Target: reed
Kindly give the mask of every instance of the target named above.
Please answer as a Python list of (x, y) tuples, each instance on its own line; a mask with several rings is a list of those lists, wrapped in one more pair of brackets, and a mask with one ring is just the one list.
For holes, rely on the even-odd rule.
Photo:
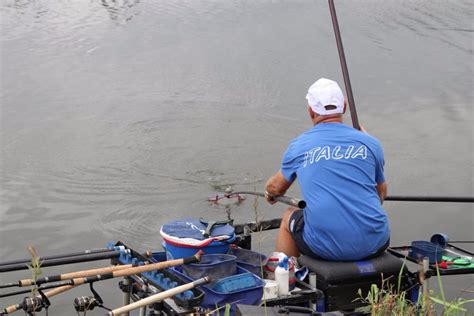
[(32, 259), (31, 260), (31, 264), (27, 264), (29, 270), (30, 270), (31, 274), (31, 278), (33, 281), (34, 286), (32, 288), (32, 296), (36, 296), (38, 288), (36, 281), (38, 277), (42, 275), (41, 267), (41, 263), (35, 247), (31, 245), (29, 245), (27, 249), (31, 255)]
[[(35, 248), (33, 245), (29, 245), (27, 248), (32, 258), (31, 260), (31, 264), (27, 264), (29, 270), (30, 270), (31, 274), (31, 278), (33, 281), (33, 286), (31, 289), (31, 293), (32, 297), (36, 297), (38, 294), (38, 286), (36, 283), (37, 278), (42, 275), (40, 257), (39, 257)], [(33, 315), (37, 314), (35, 313), (37, 312), (33, 311)]]

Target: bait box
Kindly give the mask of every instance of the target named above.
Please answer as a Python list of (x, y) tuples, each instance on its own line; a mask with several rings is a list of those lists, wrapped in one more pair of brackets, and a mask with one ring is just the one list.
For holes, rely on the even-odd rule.
[[(429, 267), (433, 274), (436, 274), (438, 269), (440, 275), (455, 275), (470, 274), (474, 273), (474, 267), (456, 267), (450, 266), (446, 269), (437, 267), (435, 263), (430, 263)], [(473, 256), (474, 258), (474, 253), (456, 246), (448, 242), (443, 249), (442, 255), (448, 255), (457, 256), (461, 258), (467, 259), (471, 258), (470, 260), (474, 263)], [(414, 263), (419, 263), (419, 259), (412, 256), (412, 246), (400, 246), (398, 247), (389, 247), (387, 251), (396, 256)]]

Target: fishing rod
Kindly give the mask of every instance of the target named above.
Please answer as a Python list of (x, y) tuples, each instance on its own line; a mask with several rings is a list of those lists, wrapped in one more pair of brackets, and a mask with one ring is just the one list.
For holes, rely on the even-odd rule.
[[(123, 246), (119, 247), (109, 248), (101, 248), (86, 250), (78, 252), (48, 256), (38, 258), (40, 262), (46, 261), (47, 260), (63, 258), (80, 256), (90, 254), (99, 253), (110, 252), (114, 250), (118, 250), (119, 248), (123, 248)], [(23, 259), (20, 259), (0, 262), (0, 266), (16, 264), (27, 263), (31, 263), (31, 258), (27, 258)]]
[[(37, 290), (44, 291), (42, 290), (61, 288), (59, 287), (67, 286), (71, 286), (69, 281), (65, 281), (63, 282), (59, 282), (54, 284), (46, 285), (40, 287), (39, 286)], [(31, 288), (27, 289), (26, 289), (4, 293), (0, 294), (0, 298), (8, 297), (13, 296), (30, 293), (33, 292)]]
[(474, 201), (474, 197), (461, 197), (439, 196), (388, 196), (383, 200), (390, 201), (398, 201), (421, 202), (444, 202), (465, 203), (473, 203)]
[(69, 280), (70, 281), (59, 285), (79, 285), (107, 279), (136, 274), (156, 270), (162, 269), (177, 265), (194, 262), (198, 262), (200, 260), (201, 252), (198, 252), (196, 255), (186, 258), (165, 261), (157, 263), (138, 266), (130, 264), (126, 265), (121, 265), (69, 273), (40, 278), (35, 281), (31, 279), (25, 279), (15, 283), (11, 283), (2, 285), (3, 288), (17, 286), (21, 287), (33, 285), (38, 285), (65, 280)]
[[(129, 250), (125, 250), (116, 250), (100, 253), (94, 253), (62, 258), (50, 259), (40, 262), (41, 267), (45, 267), (76, 263), (93, 261), (109, 259), (119, 257), (121, 253), (127, 252)], [(20, 270), (24, 270), (29, 269), (29, 263), (17, 263), (0, 266), (0, 273)]]
[[(357, 114), (348, 70), (344, 50), (334, 3), (334, 0), (328, 0), (329, 7), (334, 31), (335, 35), (338, 52), (345, 85), (353, 126), (356, 129), (360, 130), (360, 126)], [(474, 202), (474, 198), (470, 197), (420, 197), (398, 196), (385, 197), (385, 200), (392, 201), (411, 201), (434, 202), (449, 202), (470, 203)]]
[(0, 288), (19, 287), (24, 287), (34, 285), (38, 286), (42, 284), (73, 279), (76, 278), (92, 276), (130, 268), (135, 265), (130, 264), (125, 265), (119, 265), (106, 267), (87, 270), (77, 271), (63, 274), (44, 277), (36, 279), (24, 279), (17, 282), (9, 283), (0, 285)]
[[(282, 203), (302, 209), (306, 207), (306, 202), (303, 200), (297, 199), (282, 195), (283, 196), (279, 196), (273, 197), (274, 200), (278, 202)], [(242, 194), (245, 194), (258, 196), (265, 197), (265, 194), (260, 192), (250, 191), (240, 191), (238, 192), (226, 193), (223, 195), (217, 195), (214, 197), (210, 197), (208, 201), (212, 201), (216, 202), (221, 199), (224, 198), (231, 198), (235, 196), (237, 196), (237, 197)]]
[(207, 276), (199, 279), (179, 286), (156, 294), (138, 301), (110, 311), (107, 315), (113, 316), (120, 315), (127, 315), (131, 311), (142, 307), (147, 306), (171, 297), (183, 292), (190, 290), (196, 287), (210, 282), (210, 278)]
[[(86, 277), (75, 278), (64, 282), (65, 285), (55, 289), (55, 290), (62, 289), (58, 294), (67, 290), (73, 287), (89, 283), (106, 280), (119, 277), (123, 277), (157, 270), (160, 270), (179, 265), (190, 263), (199, 262), (203, 251), (199, 250), (195, 255), (189, 257), (161, 262), (145, 265), (133, 267), (125, 269), (97, 275)], [(22, 304), (15, 304), (17, 305), (12, 305), (4, 309), (3, 313), (8, 314), (22, 308)], [(66, 289), (67, 286), (71, 287)]]
[[(474, 203), (474, 197), (461, 197), (439, 196), (388, 196), (383, 200), (388, 201), (395, 201), (418, 202), (443, 202), (466, 203)], [(220, 194), (215, 195), (208, 198), (209, 201), (216, 203), (220, 200), (227, 198), (237, 197), (240, 203), (245, 198), (240, 195), (245, 195), (245, 194), (258, 196), (265, 197), (264, 193), (252, 191), (241, 191), (237, 192)], [(278, 196), (273, 199), (279, 202), (302, 209), (306, 207), (306, 202), (302, 200), (285, 196)]]
[[(73, 288), (76, 286), (68, 285), (64, 285), (66, 286), (61, 286), (54, 289), (50, 291), (40, 294), (33, 298), (25, 298), (22, 303), (17, 304), (9, 306), (2, 311), (0, 315), (6, 314), (10, 314), (22, 309), (26, 311), (30, 309), (34, 311), (40, 306), (43, 307), (43, 300), (44, 300), (68, 290)], [(46, 289), (48, 287), (44, 287), (38, 290)]]
[(349, 105), (353, 127), (360, 130), (360, 127), (357, 114), (350, 80), (346, 61), (340, 32), (334, 2), (334, 0), (328, 0), (331, 16), (333, 26), (335, 35), (338, 52), (342, 71)]

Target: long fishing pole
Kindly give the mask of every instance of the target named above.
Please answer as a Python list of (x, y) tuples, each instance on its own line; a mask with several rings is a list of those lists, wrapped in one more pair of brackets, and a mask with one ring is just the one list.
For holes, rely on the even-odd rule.
[[(69, 281), (62, 281), (64, 282), (60, 282), (39, 287), (38, 290), (54, 289), (59, 288), (65, 286), (71, 286)], [(32, 293), (32, 289), (30, 287), (29, 289), (25, 289), (16, 291), (9, 292), (0, 294), (0, 298), (8, 297), (13, 296), (30, 293)]]
[[(77, 256), (70, 257), (45, 260), (41, 263), (41, 267), (55, 266), (59, 265), (68, 264), (101, 260), (109, 259), (119, 257), (123, 250), (115, 250), (109, 252), (99, 253), (95, 253)], [(0, 273), (21, 270), (25, 270), (29, 268), (28, 263), (18, 263), (14, 264), (11, 264), (0, 266)]]
[(340, 32), (334, 2), (334, 0), (328, 0), (331, 15), (336, 41), (341, 66), (349, 105), (353, 127), (360, 130), (360, 127), (357, 114), (350, 80), (346, 61), (343, 46)]
[(443, 202), (464, 203), (473, 203), (474, 201), (474, 197), (461, 197), (439, 196), (388, 196), (384, 199), (387, 201), (396, 201), (419, 202)]
[[(100, 253), (110, 252), (116, 250), (120, 247), (116, 247), (112, 248), (101, 248), (81, 251), (79, 252), (75, 252), (71, 253), (46, 256), (38, 258), (40, 262), (47, 261), (47, 260), (64, 258), (68, 257), (72, 257), (81, 256), (89, 254)], [(23, 259), (20, 259), (0, 262), (0, 266), (16, 264), (27, 263), (31, 263), (31, 258), (27, 258)], [(123, 248), (125, 247), (121, 246)]]
[[(328, 0), (329, 7), (334, 31), (335, 35), (338, 52), (342, 71), (351, 114), (352, 121), (354, 128), (360, 130), (360, 126), (357, 114), (348, 69), (344, 51), (335, 7), (334, 0)], [(411, 201), (434, 202), (449, 202), (472, 203), (474, 199), (471, 197), (419, 197), (397, 196), (392, 196), (385, 199), (390, 201)]]
[(25, 279), (15, 283), (5, 284), (1, 287), (5, 287), (20, 286), (18, 287), (29, 286), (34, 284), (38, 285), (65, 280), (69, 280), (72, 282), (64, 284), (77, 285), (123, 276), (126, 276), (139, 273), (162, 269), (181, 264), (199, 261), (200, 259), (200, 253), (187, 258), (173, 260), (138, 266), (134, 266), (131, 264), (114, 266), (89, 270), (80, 271), (40, 278), (35, 281), (31, 279)]

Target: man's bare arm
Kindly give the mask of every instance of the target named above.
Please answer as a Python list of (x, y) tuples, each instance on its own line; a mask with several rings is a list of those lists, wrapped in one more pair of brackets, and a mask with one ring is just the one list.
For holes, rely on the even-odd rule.
[(276, 202), (272, 198), (276, 196), (284, 195), (290, 186), (292, 185), (293, 181), (290, 182), (286, 180), (281, 171), (278, 171), (275, 175), (268, 179), (265, 186), (266, 196), (267, 201), (272, 204)]
[(377, 191), (380, 198), (381, 203), (383, 203), (384, 200), (387, 195), (387, 184), (386, 182), (382, 182), (382, 183), (377, 184)]

